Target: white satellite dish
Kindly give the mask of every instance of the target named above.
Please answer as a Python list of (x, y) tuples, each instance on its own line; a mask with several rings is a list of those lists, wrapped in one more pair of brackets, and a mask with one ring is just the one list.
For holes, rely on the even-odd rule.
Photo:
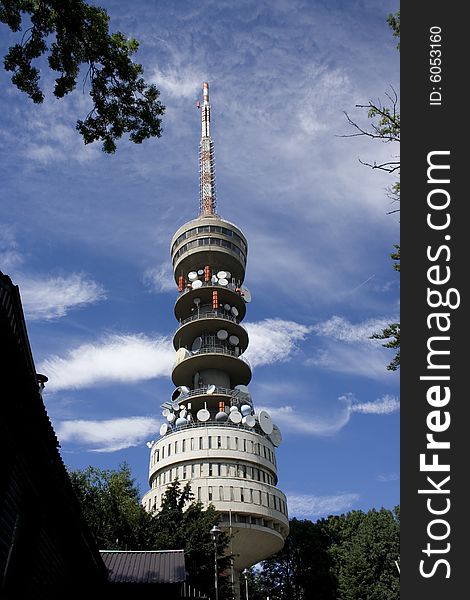
[(239, 313), (239, 312), (237, 308), (233, 306), (234, 307), (231, 307), (230, 311), (233, 316), (237, 317)]
[(249, 389), (246, 385), (241, 384), (237, 384), (234, 389), (244, 394), (250, 395), (251, 396)]
[(214, 274), (211, 278), (211, 282), (213, 283), (217, 283), (218, 281), (218, 277), (215, 275)]
[(171, 402), (172, 409), (175, 410), (173, 411), (179, 410), (180, 406), (179, 407), (179, 402), (176, 400), (175, 400)]
[(187, 421), (186, 418), (180, 417), (179, 416), (176, 420), (175, 425), (177, 427), (179, 427), (183, 425), (187, 425)]
[(207, 405), (205, 405), (205, 408), (201, 409), (197, 412), (197, 417), (198, 421), (205, 422), (209, 420), (210, 418), (210, 414), (208, 410), (207, 409)]
[(204, 274), (204, 270), (203, 269), (199, 269), (197, 272), (197, 275), (202, 276)]
[(192, 271), (188, 273), (188, 277), (189, 281), (194, 281), (196, 280), (198, 276), (196, 271)]
[(238, 411), (238, 407), (234, 405), (230, 407), (229, 412), (231, 412)]
[(269, 437), (270, 437), (271, 440), (274, 446), (276, 446), (276, 447), (280, 445), (282, 441), (282, 436), (280, 431), (277, 425), (273, 424), (273, 430)]
[(175, 360), (175, 364), (179, 364), (182, 361), (190, 356), (189, 352), (186, 348), (182, 347), (183, 348), (179, 348), (176, 352)]
[(252, 411), (252, 407), (249, 405), (245, 404), (240, 407), (240, 410), (243, 416), (251, 415)]
[(239, 289), (241, 289), (241, 294), (246, 303), (252, 302), (251, 301), (252, 298), (251, 293), (247, 287), (243, 286)]
[(227, 412), (221, 411), (217, 413), (215, 417), (215, 420), (219, 422), (225, 422), (228, 418)]
[(183, 407), (180, 411), (179, 416), (182, 418), (186, 418), (187, 414), (187, 412), (186, 408)]
[(191, 283), (192, 290), (193, 289), (197, 289), (201, 288), (203, 283), (201, 280), (197, 279)]
[(172, 402), (173, 401), (179, 401), (184, 397), (188, 395), (190, 391), (188, 387), (186, 386), (178, 386), (174, 391), (171, 397)]
[(225, 278), (219, 278), (218, 281), (219, 285), (223, 286), (227, 286), (228, 284), (228, 280)]
[(201, 349), (203, 340), (202, 341), (202, 337), (197, 337), (193, 342), (192, 347), (192, 351), (195, 352), (199, 351)]
[(253, 415), (247, 415), (242, 418), (242, 423), (247, 426), (251, 428), (255, 427), (256, 421)]
[(217, 273), (217, 278), (219, 279), (228, 277), (227, 276), (227, 272), (222, 270)]
[(231, 345), (233, 346), (237, 346), (239, 343), (239, 339), (237, 336), (233, 335), (231, 335), (228, 340)]
[(167, 416), (169, 413), (170, 412), (168, 408), (165, 408), (162, 412), (162, 416), (167, 417)]
[(273, 429), (273, 423), (271, 418), (269, 414), (267, 411), (261, 410), (258, 414), (258, 420), (260, 427), (265, 434), (269, 435), (272, 433)]
[(229, 414), (229, 417), (230, 421), (236, 424), (239, 424), (242, 420), (242, 414), (237, 410), (231, 410)]
[(160, 436), (165, 436), (168, 430), (169, 426), (167, 423), (163, 423), (160, 428)]
[(230, 311), (231, 307), (229, 304), (224, 304), (224, 308), (226, 311)]
[(193, 299), (193, 303), (198, 306), (200, 304), (201, 300), (201, 298), (197, 297)]
[(206, 391), (207, 395), (208, 393), (209, 395), (214, 393), (216, 389), (216, 386), (214, 384), (210, 384), (212, 385), (209, 385)]
[(167, 416), (167, 420), (169, 423), (173, 423), (175, 421), (176, 417), (177, 416), (173, 413), (169, 413)]
[(228, 337), (228, 333), (226, 330), (222, 329), (217, 332), (217, 338), (222, 341), (227, 339)]

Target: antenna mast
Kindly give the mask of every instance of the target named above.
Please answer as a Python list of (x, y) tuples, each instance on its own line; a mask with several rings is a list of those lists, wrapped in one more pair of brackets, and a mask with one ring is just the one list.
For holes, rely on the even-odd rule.
[(200, 178), (200, 216), (216, 215), (215, 171), (214, 150), (214, 145), (210, 135), (210, 115), (209, 92), (209, 83), (203, 82), (203, 104), (201, 108), (201, 119), (202, 129), (199, 150)]

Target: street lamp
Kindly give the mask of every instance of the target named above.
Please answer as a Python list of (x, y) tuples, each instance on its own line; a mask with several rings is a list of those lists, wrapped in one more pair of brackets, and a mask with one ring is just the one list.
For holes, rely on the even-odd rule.
[(218, 577), (217, 554), (217, 542), (218, 536), (223, 532), (215, 524), (210, 531), (214, 544), (214, 568), (215, 566), (214, 577), (215, 600), (218, 600)]
[(246, 600), (249, 600), (248, 589), (248, 577), (249, 571), (248, 569), (244, 569), (243, 572), (244, 578), (245, 576), (245, 592)]

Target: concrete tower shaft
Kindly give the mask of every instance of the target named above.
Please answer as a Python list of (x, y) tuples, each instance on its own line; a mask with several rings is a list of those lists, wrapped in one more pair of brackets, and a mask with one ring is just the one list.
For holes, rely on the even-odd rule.
[[(176, 477), (184, 483), (189, 481), (195, 497), (206, 504), (212, 503), (222, 516), (220, 526), (234, 534), (231, 549), (235, 574), (281, 550), (289, 530), (286, 497), (277, 487), (276, 447), (281, 443), (281, 434), (265, 410), (256, 411), (248, 385), (252, 377), (251, 368), (244, 355), (249, 343), (248, 333), (242, 322), (252, 295), (244, 285), (248, 245), (246, 237), (238, 227), (213, 212), (203, 212), (199, 217), (181, 226), (172, 238), (170, 249), (178, 295), (174, 309), (178, 325), (172, 341), (176, 352), (172, 375), (172, 380), (176, 388), (168, 402), (162, 404), (164, 421), (160, 430), (160, 438), (151, 445), (149, 476), (150, 491), (144, 496), (143, 503), (148, 510), (158, 509), (167, 487)], [(210, 112), (203, 119), (203, 133), (209, 137)], [(204, 84), (204, 108), (209, 108), (208, 85)]]

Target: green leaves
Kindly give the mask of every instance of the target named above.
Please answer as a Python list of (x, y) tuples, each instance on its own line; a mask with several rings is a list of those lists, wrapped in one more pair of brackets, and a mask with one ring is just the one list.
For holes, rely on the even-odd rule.
[(112, 153), (116, 151), (116, 141), (127, 133), (132, 142), (141, 143), (149, 137), (161, 137), (161, 118), (166, 108), (159, 102), (159, 92), (155, 85), (148, 85), (142, 77), (143, 70), (141, 65), (133, 62), (131, 57), (138, 49), (139, 45), (136, 39), (129, 39), (121, 32), (109, 33), (109, 17), (103, 9), (89, 5), (81, 0), (45, 0), (41, 1), (3, 0), (0, 6), (0, 20), (10, 27), (13, 32), (21, 31), (23, 15), (29, 16), (30, 25), (23, 34), (21, 41), (10, 48), (4, 59), (5, 70), (13, 72), (12, 81), (17, 88), (25, 93), (36, 103), (43, 103), (44, 95), (40, 87), (40, 71), (31, 63), (49, 51), (48, 63), (51, 70), (58, 72), (53, 93), (58, 98), (62, 98), (75, 89), (80, 72), (85, 70), (84, 85), (88, 84), (93, 107), (84, 119), (78, 119), (76, 127), (86, 144), (101, 140), (103, 152)]

